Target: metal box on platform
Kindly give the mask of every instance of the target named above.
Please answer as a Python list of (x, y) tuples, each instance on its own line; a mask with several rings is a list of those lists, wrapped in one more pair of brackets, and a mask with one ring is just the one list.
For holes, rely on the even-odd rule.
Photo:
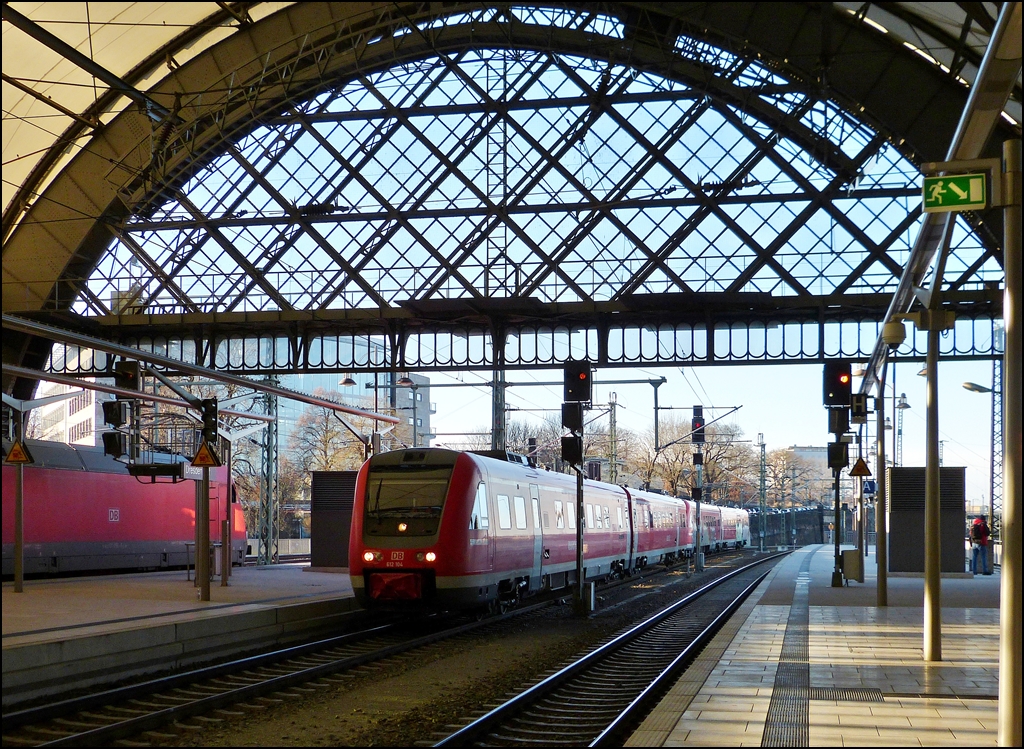
[[(890, 572), (924, 573), (924, 561), (925, 467), (890, 467), (888, 471), (889, 507), (888, 559)], [(940, 572), (945, 573), (965, 573), (965, 467), (940, 467)]]
[(351, 524), (357, 471), (313, 471), (311, 484), (310, 567), (348, 567), (349, 533)]

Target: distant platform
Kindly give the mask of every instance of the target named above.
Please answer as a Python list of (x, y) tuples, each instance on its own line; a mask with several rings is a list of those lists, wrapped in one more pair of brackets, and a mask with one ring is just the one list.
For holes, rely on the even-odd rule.
[(309, 571), (307, 563), (234, 568), (225, 588), (218, 577), (210, 582), (211, 602), (199, 602), (198, 589), (183, 570), (54, 579), (25, 580), (23, 593), (14, 593), (12, 582), (2, 584), (3, 708), (69, 685), (80, 687), (103, 684), (115, 676), (121, 678), (192, 665), (310, 636), (314, 632), (328, 632), (357, 609), (347, 573)]

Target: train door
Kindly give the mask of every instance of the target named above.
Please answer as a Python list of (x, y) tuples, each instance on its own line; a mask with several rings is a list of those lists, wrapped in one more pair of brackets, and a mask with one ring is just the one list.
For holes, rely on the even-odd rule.
[(682, 536), (683, 514), (682, 509), (677, 509), (672, 512), (674, 522), (673, 522), (675, 534), (674, 549), (679, 553), (682, 543)]
[(626, 507), (629, 537), (628, 546), (628, 563), (627, 570), (633, 571), (634, 567), (637, 549), (637, 512), (632, 495), (627, 490), (626, 495), (627, 502)]
[(529, 484), (532, 507), (534, 544), (533, 549), (533, 570), (531, 574), (529, 590), (533, 591), (540, 590), (543, 584), (542, 572), (543, 558), (543, 530), (541, 519), (539, 485), (535, 484)]
[(494, 540), (491, 528), (491, 516), (486, 482), (479, 481), (473, 508), (471, 513), (468, 533), (469, 539), (469, 547), (467, 555), (467, 571), (476, 572), (489, 571), (493, 568)]

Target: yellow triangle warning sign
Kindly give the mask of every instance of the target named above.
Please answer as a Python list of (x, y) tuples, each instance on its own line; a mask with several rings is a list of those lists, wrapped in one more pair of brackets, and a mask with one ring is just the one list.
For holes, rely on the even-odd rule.
[(220, 467), (221, 463), (214, 450), (205, 439), (201, 444), (196, 454), (190, 464), (195, 467)]
[(872, 475), (866, 463), (863, 458), (858, 458), (854, 466), (848, 474), (852, 477), (866, 477)]
[(11, 464), (32, 464), (34, 461), (25, 444), (17, 439), (12, 445), (10, 450), (5, 458), (5, 462)]

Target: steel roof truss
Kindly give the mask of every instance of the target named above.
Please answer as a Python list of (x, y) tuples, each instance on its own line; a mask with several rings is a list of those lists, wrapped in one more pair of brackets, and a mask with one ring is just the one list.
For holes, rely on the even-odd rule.
[(150, 256), (135, 240), (131, 235), (120, 227), (111, 227), (112, 232), (130, 252), (153, 276), (157, 283), (156, 288), (148, 294), (145, 306), (155, 300), (164, 289), (187, 310), (194, 312), (200, 311), (198, 306), (174, 281), (171, 276), (165, 273), (161, 265), (153, 260)]
[[(224, 236), (217, 227), (207, 226), (206, 230), (212, 237), (217, 244), (225, 252), (252, 278), (256, 280), (260, 287), (284, 310), (289, 310), (293, 308), (274, 286), (265, 280), (262, 273), (249, 262)], [(206, 218), (184, 193), (175, 190), (176, 200), (196, 218)]]
[[(229, 146), (229, 152), (260, 185), (280, 206), (287, 213), (291, 213), (295, 222), (309, 236), (344, 270), (349, 274), (349, 278), (361, 287), (365, 294), (380, 307), (386, 306), (385, 300), (377, 293), (333, 246), (304, 218), (299, 215), (295, 207), (290, 204), (259, 170), (254, 167), (235, 147)], [(286, 302), (282, 309), (292, 309), (291, 305)]]

